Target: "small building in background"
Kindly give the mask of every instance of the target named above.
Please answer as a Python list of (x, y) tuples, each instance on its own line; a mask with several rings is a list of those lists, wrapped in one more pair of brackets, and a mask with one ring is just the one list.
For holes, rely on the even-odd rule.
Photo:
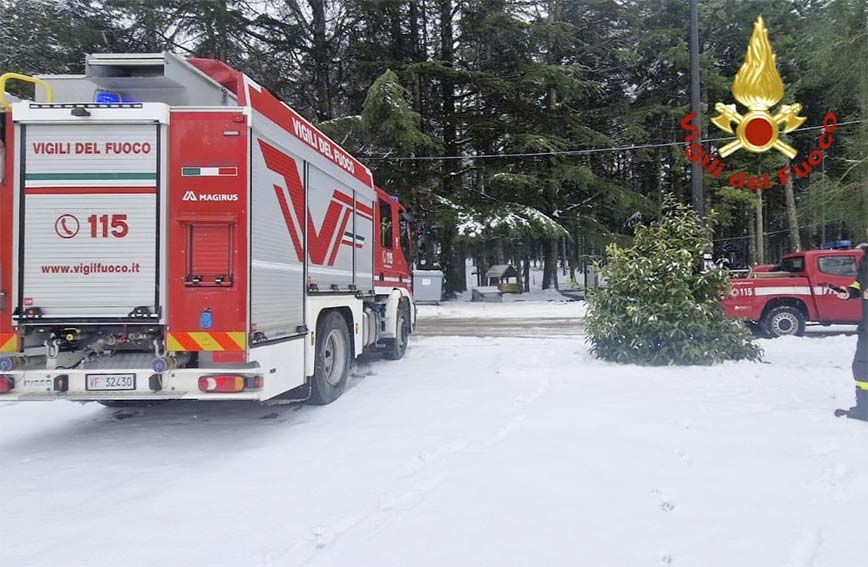
[(497, 264), (488, 269), (485, 275), (485, 281), (488, 286), (493, 286), (503, 293), (516, 293), (520, 294), (522, 290), (519, 273), (511, 264)]

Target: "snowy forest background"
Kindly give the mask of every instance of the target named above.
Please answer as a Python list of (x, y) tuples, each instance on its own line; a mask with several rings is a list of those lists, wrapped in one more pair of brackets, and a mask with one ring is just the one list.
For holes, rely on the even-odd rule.
[[(679, 121), (688, 111), (688, 8), (686, 0), (103, 0), (0, 0), (0, 70), (30, 73), (82, 73), (84, 53), (173, 51), (181, 55), (216, 58), (244, 71), (316, 123), (371, 168), (379, 185), (411, 207), (420, 227), (419, 260), (445, 268), (447, 291), (464, 291), (466, 257), (475, 257), (478, 268), (508, 260), (526, 267), (531, 259), (545, 263), (545, 287), (556, 284), (556, 269), (575, 271), (612, 241), (629, 241), (636, 223), (654, 218), (666, 192), (690, 202), (690, 178)], [(730, 83), (742, 62), (754, 19), (763, 15), (786, 88), (784, 102), (803, 103), (808, 126), (819, 125), (826, 111), (835, 111), (843, 124), (819, 172), (793, 183), (791, 200), (779, 185), (763, 193), (726, 187), (725, 179), (704, 181), (706, 207), (718, 210), (721, 222), (715, 232), (715, 252), (737, 266), (773, 261), (783, 253), (840, 238), (865, 241), (868, 222), (868, 9), (864, 0), (701, 0), (699, 6), (704, 137), (718, 136), (708, 125), (715, 101), (732, 102)], [(739, 152), (727, 159), (728, 171), (769, 171), (786, 163), (777, 152), (760, 156)], [(817, 130), (789, 135), (802, 156), (815, 145)]]

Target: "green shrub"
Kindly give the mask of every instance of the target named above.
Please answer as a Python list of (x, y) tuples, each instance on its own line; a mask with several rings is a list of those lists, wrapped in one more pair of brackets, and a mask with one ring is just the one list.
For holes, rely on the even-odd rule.
[(588, 339), (593, 354), (605, 360), (646, 365), (693, 364), (710, 364), (726, 360), (759, 360), (763, 354), (761, 348), (752, 342), (750, 331), (741, 320), (726, 318), (720, 301), (730, 289), (729, 274), (720, 265), (703, 270), (703, 253), (712, 251), (712, 214), (703, 222), (691, 208), (678, 202), (670, 195), (665, 198), (661, 218), (651, 224), (638, 227), (632, 247), (623, 248), (613, 244), (607, 247), (607, 264), (601, 272), (607, 281), (607, 287), (590, 295), (587, 322)]

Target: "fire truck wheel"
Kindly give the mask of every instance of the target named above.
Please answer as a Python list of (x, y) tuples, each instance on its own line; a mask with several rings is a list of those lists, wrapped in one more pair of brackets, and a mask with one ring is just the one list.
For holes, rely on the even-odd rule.
[(763, 325), (769, 335), (773, 338), (784, 336), (800, 336), (804, 334), (805, 326), (805, 318), (801, 311), (797, 308), (785, 305), (774, 308), (768, 311), (763, 320)]
[(332, 311), (320, 319), (317, 328), (315, 362), (315, 369), (311, 387), (311, 394), (308, 402), (315, 405), (323, 405), (331, 403), (342, 394), (346, 385), (351, 361), (351, 346), (349, 334), (345, 320), (340, 313)]
[(406, 303), (402, 303), (398, 311), (398, 318), (396, 328), (396, 338), (387, 342), (387, 347), (384, 353), (384, 357), (390, 360), (399, 360), (405, 355), (410, 331), (410, 323), (409, 308)]

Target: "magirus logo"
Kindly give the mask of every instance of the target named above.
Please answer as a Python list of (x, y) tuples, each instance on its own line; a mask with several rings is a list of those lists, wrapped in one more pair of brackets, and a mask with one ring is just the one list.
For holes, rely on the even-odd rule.
[(196, 202), (201, 201), (238, 201), (238, 194), (224, 194), (202, 193), (197, 194), (193, 191), (186, 191), (182, 200), (185, 201), (192, 201)]
[[(797, 157), (797, 150), (782, 140), (779, 135), (797, 130), (807, 119), (800, 115), (804, 107), (798, 102), (781, 105), (773, 115), (770, 111), (784, 97), (784, 86), (776, 65), (776, 60), (762, 16), (756, 19), (743, 64), (735, 77), (731, 88), (733, 97), (748, 110), (743, 115), (734, 104), (715, 103), (717, 114), (710, 122), (724, 132), (735, 135), (736, 139), (721, 147), (715, 154), (707, 152), (698, 141), (700, 131), (692, 122), (696, 115), (692, 113), (682, 119), (681, 126), (687, 133), (683, 140), (691, 145), (684, 149), (687, 157), (691, 162), (699, 161), (704, 170), (713, 177), (719, 178), (727, 165), (721, 160), (741, 149), (759, 154), (775, 149), (791, 161)], [(832, 134), (838, 125), (836, 114), (829, 112), (824, 116), (822, 131), (815, 148), (799, 164), (781, 166), (774, 173), (764, 172), (750, 178), (744, 170), (728, 175), (728, 184), (734, 187), (745, 187), (755, 190), (769, 189), (774, 178), (783, 186), (794, 175), (800, 178), (807, 177), (823, 160), (834, 139)]]

